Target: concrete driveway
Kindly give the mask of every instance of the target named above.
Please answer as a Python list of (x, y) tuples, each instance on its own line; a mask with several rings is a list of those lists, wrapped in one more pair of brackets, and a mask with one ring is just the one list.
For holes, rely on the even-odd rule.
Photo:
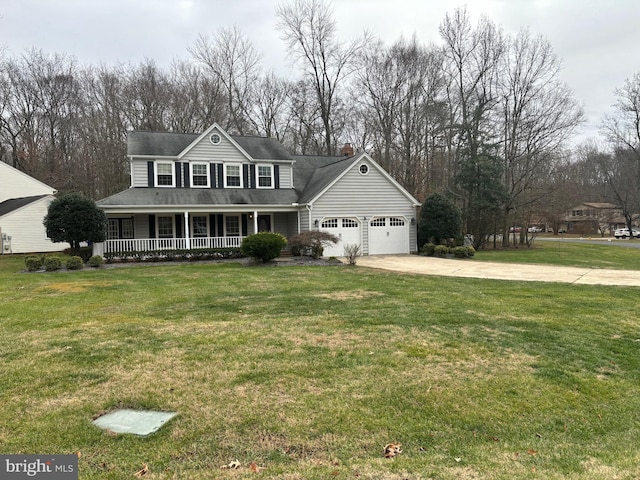
[(539, 265), (483, 262), (467, 259), (446, 259), (414, 255), (378, 255), (358, 257), (357, 266), (408, 273), (429, 275), (507, 280), (552, 282), (599, 285), (640, 286), (640, 271), (582, 268)]

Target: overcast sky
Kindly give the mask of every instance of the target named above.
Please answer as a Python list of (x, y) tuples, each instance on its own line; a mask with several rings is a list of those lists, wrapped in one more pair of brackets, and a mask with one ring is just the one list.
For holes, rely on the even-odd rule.
[[(640, 70), (640, 0), (446, 0), (334, 0), (332, 4), (340, 36), (348, 40), (366, 29), (388, 43), (415, 34), (422, 41), (440, 43), (438, 28), (446, 13), (451, 13), (458, 7), (466, 5), (475, 23), (482, 13), (509, 34), (515, 34), (524, 27), (547, 38), (563, 64), (561, 79), (569, 85), (584, 108), (587, 120), (577, 140), (598, 136), (598, 126), (604, 114), (610, 111), (615, 99), (613, 91)], [(121, 62), (139, 63), (147, 57), (166, 67), (176, 58), (188, 59), (187, 49), (201, 34), (214, 33), (222, 27), (239, 26), (263, 54), (263, 67), (283, 74), (287, 71), (286, 48), (276, 29), (275, 7), (282, 2), (274, 0), (0, 0), (0, 47), (4, 47), (6, 55), (18, 55), (33, 47), (48, 53), (66, 53), (75, 57), (81, 64), (112, 65)]]

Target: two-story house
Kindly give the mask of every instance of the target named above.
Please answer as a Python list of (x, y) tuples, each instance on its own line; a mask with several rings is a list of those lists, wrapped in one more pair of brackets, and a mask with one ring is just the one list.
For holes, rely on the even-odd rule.
[(567, 213), (564, 220), (566, 226), (565, 230), (570, 233), (583, 234), (612, 234), (618, 228), (622, 228), (626, 226), (626, 221), (620, 208), (616, 204), (597, 202), (585, 202), (571, 208)]
[(129, 132), (127, 144), (131, 173), (131, 188), (96, 202), (108, 216), (108, 241), (96, 246), (95, 253), (180, 249), (238, 247), (245, 236), (259, 231), (274, 231), (288, 238), (300, 232), (313, 229), (327, 231), (339, 237), (341, 242), (323, 252), (327, 256), (343, 256), (345, 244), (359, 244), (364, 255), (391, 253), (409, 253), (417, 249), (416, 230), (416, 208), (420, 203), (365, 153), (355, 154), (347, 145), (343, 156), (292, 156), (276, 139), (263, 137), (231, 135), (215, 123), (202, 134), (151, 132)]

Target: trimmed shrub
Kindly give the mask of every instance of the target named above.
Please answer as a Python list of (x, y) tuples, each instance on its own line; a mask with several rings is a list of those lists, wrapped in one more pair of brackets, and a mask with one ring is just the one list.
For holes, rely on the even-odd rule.
[(467, 250), (467, 256), (470, 258), (474, 256), (476, 252), (475, 248), (472, 246), (468, 246), (464, 248), (468, 249)]
[(104, 261), (102, 257), (98, 255), (94, 255), (89, 258), (87, 262), (88, 265), (93, 268), (98, 268), (102, 266), (104, 262)]
[(425, 244), (424, 244), (422, 249), (421, 252), (422, 255), (430, 256), (434, 256), (436, 246), (432, 243), (430, 242)]
[(65, 263), (65, 267), (69, 270), (79, 270), (83, 268), (84, 264), (83, 259), (79, 256), (72, 256), (67, 259)]
[(62, 263), (61, 259), (57, 256), (47, 256), (44, 261), (44, 266), (46, 271), (55, 271), (61, 269), (62, 265)]
[(453, 248), (453, 253), (454, 257), (459, 258), (467, 258), (468, 254), (467, 247), (462, 246), (458, 246)]
[(29, 256), (25, 258), (25, 265), (28, 271), (32, 272), (40, 270), (43, 266), (43, 262), (42, 257), (38, 256)]
[(277, 233), (269, 232), (261, 232), (247, 236), (243, 241), (240, 248), (242, 253), (256, 260), (266, 262), (279, 256), (283, 248), (287, 245), (287, 241), (285, 237)]
[(449, 254), (450, 250), (448, 246), (442, 245), (438, 245), (434, 247), (434, 255), (438, 257), (445, 257)]

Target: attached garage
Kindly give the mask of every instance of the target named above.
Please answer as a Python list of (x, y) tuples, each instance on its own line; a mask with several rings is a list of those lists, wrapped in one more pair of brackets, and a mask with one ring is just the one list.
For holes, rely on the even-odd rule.
[(391, 216), (387, 217), (375, 217), (371, 219), (369, 226), (369, 254), (399, 254), (410, 253), (409, 222), (403, 217), (398, 217)]
[(362, 228), (361, 223), (358, 219), (351, 217), (345, 217), (343, 218), (329, 218), (322, 220), (320, 227), (320, 231), (325, 231), (334, 235), (340, 239), (338, 243), (330, 247), (326, 247), (322, 256), (332, 256), (339, 257), (344, 256), (344, 245), (362, 245)]

